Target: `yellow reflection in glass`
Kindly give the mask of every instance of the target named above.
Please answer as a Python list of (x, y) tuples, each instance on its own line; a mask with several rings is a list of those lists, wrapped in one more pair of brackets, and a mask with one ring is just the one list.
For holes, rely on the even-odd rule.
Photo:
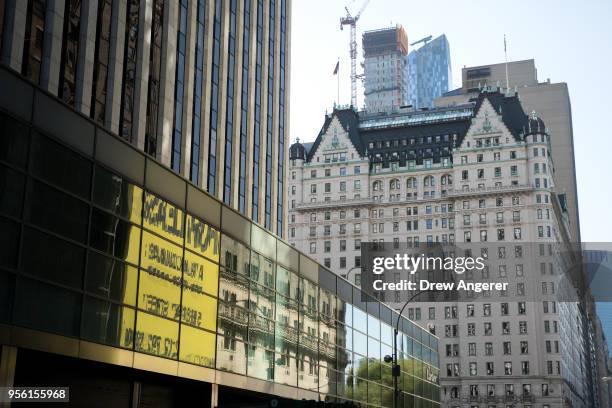
[(183, 245), (183, 211), (158, 197), (147, 192), (145, 195), (145, 201), (143, 209), (143, 225), (152, 231), (178, 244)]
[(120, 335), (121, 337), (120, 342), (120, 346), (126, 348), (133, 348), (134, 330), (135, 310), (127, 307), (121, 307), (121, 322)]
[(178, 323), (174, 322), (142, 312), (138, 312), (137, 319), (137, 327), (134, 341), (135, 343), (135, 350), (141, 352), (167, 358), (176, 359), (178, 350)]
[(144, 230), (142, 240), (142, 248), (141, 267), (139, 283), (138, 308), (162, 316), (178, 320), (180, 315), (180, 295), (182, 256), (182, 249)]
[(215, 367), (215, 334), (193, 328), (182, 324), (181, 329), (180, 354), (180, 360), (194, 364), (210, 367)]
[(122, 299), (121, 298), (122, 303), (134, 306), (136, 305), (136, 301), (137, 281), (138, 275), (137, 268), (126, 264), (126, 272), (123, 277), (124, 277), (124, 286), (123, 284), (124, 291)]
[(138, 265), (138, 260), (140, 244), (140, 235), (141, 229), (133, 225), (128, 226), (127, 241), (127, 247), (122, 254), (112, 254), (122, 259), (135, 265)]
[(220, 251), (220, 232), (190, 214), (187, 214), (186, 221), (186, 232), (185, 247), (214, 261), (219, 263)]
[(185, 263), (184, 276), (185, 284), (194, 292), (204, 292), (216, 297), (218, 292), (219, 266), (214, 263), (189, 251), (185, 251)]
[(141, 217), (142, 211), (142, 202), (143, 190), (136, 186), (129, 184), (127, 188), (127, 199), (129, 208), (129, 212), (128, 217), (133, 223), (140, 224)]
[(192, 291), (192, 290), (185, 288), (183, 292), (183, 305), (181, 319), (182, 322), (195, 326), (213, 331), (216, 331), (217, 313), (217, 300), (205, 294)]

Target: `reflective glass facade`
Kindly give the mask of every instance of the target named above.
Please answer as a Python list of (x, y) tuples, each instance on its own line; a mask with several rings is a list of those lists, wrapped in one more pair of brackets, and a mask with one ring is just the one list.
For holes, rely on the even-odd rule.
[[(363, 302), (362, 292), (259, 227), (137, 151), (92, 125), (74, 137), (72, 131), (50, 132), (44, 119), (40, 129), (1, 113), (0, 118), (0, 182), (4, 192), (0, 199), (0, 289), (0, 323), (41, 333), (54, 333), (66, 339), (79, 339), (125, 351), (152, 356), (160, 361), (175, 361), (241, 375), (320, 394), (327, 401), (354, 401), (374, 406), (392, 406), (391, 369), (382, 359), (391, 352), (396, 314), (377, 301)], [(437, 338), (403, 318), (399, 339), (402, 374), (400, 379), (404, 406), (437, 407), (439, 399)], [(65, 121), (78, 119), (60, 110), (56, 112)]]
[(417, 108), (434, 106), (433, 100), (449, 90), (452, 85), (451, 65), (449, 44), (445, 35), (441, 35), (416, 50), (409, 53), (407, 57), (408, 82), (407, 95), (407, 103)]

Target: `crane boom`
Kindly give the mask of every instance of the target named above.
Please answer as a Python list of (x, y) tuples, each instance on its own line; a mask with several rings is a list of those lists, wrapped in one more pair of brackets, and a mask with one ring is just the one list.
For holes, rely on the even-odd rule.
[(357, 106), (357, 73), (356, 73), (357, 57), (356, 24), (369, 2), (371, 0), (366, 0), (356, 15), (352, 16), (347, 6), (345, 6), (346, 13), (346, 17), (340, 17), (340, 27), (342, 31), (344, 25), (350, 25), (350, 47), (351, 69), (351, 105), (356, 108)]
[(417, 41), (410, 44), (410, 46), (413, 46), (418, 44), (422, 42), (426, 44), (426, 43), (432, 39), (432, 35), (427, 36)]

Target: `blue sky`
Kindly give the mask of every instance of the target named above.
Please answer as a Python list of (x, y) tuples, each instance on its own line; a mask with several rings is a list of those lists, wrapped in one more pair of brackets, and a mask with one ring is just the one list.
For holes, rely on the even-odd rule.
[[(573, 114), (573, 125), (580, 211), (582, 240), (588, 242), (612, 242), (612, 134), (610, 101), (612, 93), (612, 0), (559, 1), (545, 0), (532, 1), (518, 0), (504, 2), (489, 0), (452, 1), (430, 0), (425, 1), (371, 0), (358, 22), (357, 37), (361, 59), (361, 33), (365, 30), (402, 24), (407, 31), (409, 43), (430, 35), (446, 34), (450, 44), (454, 87), (461, 86), (461, 67), (504, 62), (503, 35), (507, 36), (509, 60), (535, 59), (539, 81), (568, 82)], [(294, 0), (292, 13), (290, 134), (292, 143), (297, 137), (305, 141), (314, 140), (322, 124), (325, 111), (331, 109), (336, 98), (338, 78), (340, 82), (340, 104), (350, 103), (349, 29), (340, 30), (339, 17), (345, 14), (344, 5), (355, 13), (364, 1), (312, 0)], [(331, 75), (337, 59), (341, 61), (339, 78)], [(362, 87), (358, 86), (359, 104), (362, 105)]]

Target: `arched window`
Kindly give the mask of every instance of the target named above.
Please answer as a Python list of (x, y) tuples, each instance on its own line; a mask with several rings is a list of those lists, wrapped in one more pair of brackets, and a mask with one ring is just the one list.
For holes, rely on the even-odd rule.
[(382, 190), (382, 182), (379, 180), (378, 180), (373, 183), (373, 191), (378, 191)]
[(407, 188), (411, 189), (412, 188), (416, 188), (417, 186), (417, 180), (415, 177), (411, 177), (407, 179)]
[(451, 185), (452, 183), (452, 175), (448, 174), (450, 175), (443, 175), (441, 178), (441, 185)]
[(390, 185), (390, 190), (399, 190), (400, 188), (400, 183), (399, 179), (392, 179), (390, 182), (389, 187)]
[(424, 186), (434, 186), (435, 184), (435, 180), (433, 176), (426, 176), (424, 179)]

